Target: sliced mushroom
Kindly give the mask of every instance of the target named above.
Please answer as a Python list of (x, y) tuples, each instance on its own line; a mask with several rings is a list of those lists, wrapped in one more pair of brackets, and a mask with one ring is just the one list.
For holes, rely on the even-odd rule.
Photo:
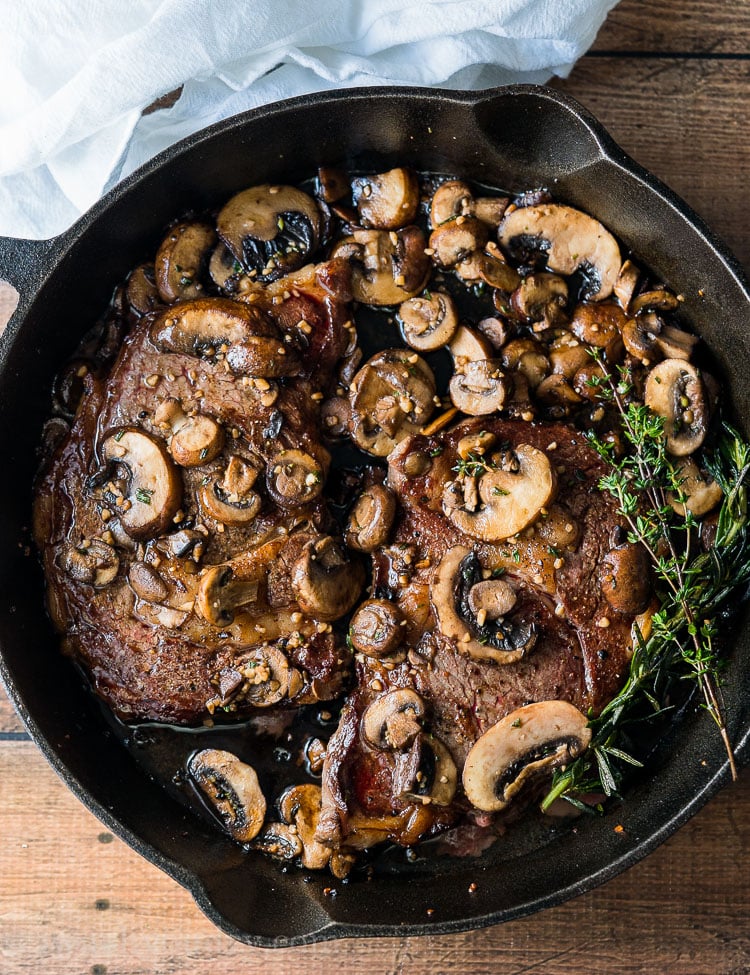
[(489, 359), (493, 358), (493, 347), (486, 337), (474, 329), (464, 325), (460, 325), (455, 332), (453, 337), (449, 343), (448, 348), (454, 360), (454, 368), (459, 369), (469, 362)]
[(472, 192), (468, 185), (462, 181), (456, 180), (450, 180), (441, 184), (435, 191), (432, 197), (430, 208), (430, 223), (433, 228), (437, 228), (461, 216), (469, 216), (473, 213), (474, 203)]
[(385, 599), (370, 599), (360, 604), (351, 620), (349, 630), (349, 638), (355, 650), (376, 658), (386, 656), (398, 649), (402, 642), (404, 631), (402, 625), (404, 617), (397, 604)]
[(223, 242), (219, 242), (213, 249), (208, 265), (208, 272), (213, 282), (220, 288), (227, 291), (233, 290), (231, 282), (236, 281), (243, 269), (241, 265)]
[(424, 235), (418, 227), (409, 226), (397, 231), (373, 230), (355, 230), (352, 236), (341, 241), (333, 248), (331, 259), (342, 258), (350, 262), (352, 269), (352, 292), (354, 299), (363, 303), (378, 306), (398, 305), (406, 299), (414, 296), (423, 290), (430, 273), (430, 259), (424, 252), (426, 245)]
[(620, 336), (626, 321), (626, 317), (620, 306), (612, 302), (601, 302), (597, 303), (583, 303), (576, 306), (569, 326), (574, 335), (581, 341), (598, 348), (606, 348), (616, 339)]
[(402, 349), (386, 349), (370, 359), (355, 376), (350, 386), (350, 400), (352, 412), (352, 438), (359, 447), (375, 456), (386, 456), (406, 437), (418, 432), (434, 411), (435, 379), (431, 369), (416, 353), (409, 354)]
[(665, 358), (690, 360), (694, 350), (699, 340), (697, 336), (676, 327), (664, 324), (662, 328), (656, 337), (656, 343)]
[(421, 721), (425, 714), (424, 700), (413, 690), (408, 687), (390, 691), (378, 698), (367, 707), (362, 717), (362, 733), (367, 742), (374, 747), (383, 750), (401, 750), (410, 746), (421, 730)]
[(499, 350), (509, 340), (511, 332), (507, 323), (502, 319), (498, 317), (488, 317), (481, 320), (477, 323), (477, 330), (483, 337), (489, 341), (495, 350)]
[(548, 357), (552, 373), (561, 375), (570, 381), (580, 369), (591, 361), (591, 356), (586, 347), (568, 329), (562, 329), (554, 338), (549, 346)]
[(159, 603), (168, 596), (168, 587), (163, 578), (153, 566), (145, 562), (137, 561), (131, 564), (128, 573), (128, 581), (135, 592), (140, 598), (152, 603)]
[(348, 546), (362, 552), (374, 552), (388, 541), (395, 517), (397, 504), (395, 494), (384, 485), (373, 484), (362, 492), (350, 512), (345, 533), (345, 541)]
[(467, 797), (474, 807), (487, 812), (504, 810), (527, 782), (573, 760), (587, 748), (591, 738), (586, 717), (572, 705), (564, 701), (553, 700), (529, 704), (508, 714), (480, 737), (470, 750), (465, 763), (462, 778)]
[(680, 483), (679, 492), (668, 492), (667, 499), (672, 508), (681, 516), (686, 517), (688, 511), (696, 518), (706, 515), (711, 511), (721, 502), (723, 495), (722, 489), (716, 481), (699, 468), (698, 464), (690, 457), (683, 457), (676, 463), (677, 477)]
[(310, 454), (300, 449), (286, 449), (275, 455), (267, 466), (266, 479), (268, 492), (276, 502), (284, 507), (294, 507), (313, 502), (321, 493), (324, 486), (326, 471), (322, 463)]
[(529, 250), (541, 251), (546, 257), (548, 270), (565, 275), (581, 270), (589, 282), (584, 295), (589, 300), (602, 300), (611, 294), (621, 267), (620, 249), (615, 239), (597, 220), (577, 209), (559, 204), (543, 204), (518, 208), (504, 217), (499, 229), (500, 244), (514, 257), (526, 257)]
[(622, 265), (618, 274), (617, 278), (613, 287), (613, 291), (622, 308), (626, 313), (630, 313), (630, 304), (632, 297), (635, 292), (640, 276), (640, 269), (631, 260), (627, 259)]
[(505, 292), (513, 291), (521, 280), (518, 271), (505, 261), (496, 246), (490, 243), (484, 251), (476, 251), (469, 256), (459, 261), (455, 266), (456, 273), (464, 281), (469, 284), (482, 283)]
[(242, 843), (250, 842), (257, 836), (262, 827), (266, 812), (266, 801), (259, 784), (255, 770), (232, 753), (217, 749), (203, 749), (192, 756), (187, 764), (189, 772), (221, 818), (227, 830), (234, 839)]
[(127, 471), (126, 484), (123, 493), (127, 502), (120, 507), (119, 520), (128, 535), (137, 540), (144, 540), (163, 533), (170, 525), (182, 502), (182, 481), (163, 445), (143, 431), (133, 427), (124, 427), (108, 436), (104, 441), (101, 448), (102, 459), (107, 468), (114, 465)]
[(641, 545), (625, 544), (612, 549), (603, 559), (599, 568), (600, 583), (602, 591), (610, 606), (617, 611), (631, 615), (636, 615), (644, 611), (651, 599), (651, 578), (649, 557)]
[(626, 350), (634, 357), (648, 364), (661, 357), (656, 341), (664, 326), (662, 320), (656, 314), (643, 314), (636, 317), (627, 319), (622, 328), (622, 337)]
[(77, 581), (87, 583), (97, 588), (104, 588), (116, 578), (119, 567), (119, 557), (115, 548), (99, 539), (90, 539), (83, 542), (78, 546), (70, 544), (65, 549), (63, 559), (63, 567), (68, 575)]
[(568, 298), (568, 284), (560, 275), (538, 272), (529, 275), (523, 279), (510, 298), (512, 308), (519, 317), (531, 323), (542, 323), (547, 327), (553, 327), (566, 320), (565, 309)]
[(496, 359), (486, 359), (467, 363), (460, 371), (456, 371), (449, 382), (449, 394), (454, 406), (469, 416), (484, 416), (502, 409), (512, 386), (511, 382), (503, 370), (501, 361)]
[(313, 784), (303, 784), (291, 787), (282, 796), (279, 805), (282, 816), (291, 825), (295, 826), (302, 846), (301, 865), (308, 869), (322, 869), (329, 863), (331, 856), (331, 849), (316, 840), (315, 836), (320, 815), (322, 793), (320, 786)]
[(303, 847), (296, 826), (284, 823), (271, 822), (264, 827), (253, 842), (253, 848), (283, 861), (293, 861), (302, 853)]
[(455, 797), (458, 781), (458, 770), (450, 753), (444, 744), (434, 736), (422, 733), (416, 737), (408, 753), (398, 755), (396, 761), (396, 769), (393, 779), (393, 790), (395, 795), (413, 799), (425, 805), (433, 804), (441, 806), (449, 806)]
[(277, 705), (286, 698), (293, 698), (304, 685), (300, 672), (291, 666), (284, 654), (278, 647), (268, 644), (262, 644), (244, 652), (219, 674), (219, 687), (224, 701), (231, 701), (235, 704), (264, 708)]
[(463, 437), (457, 442), (456, 450), (459, 457), (463, 460), (470, 460), (472, 455), (482, 458), (496, 443), (498, 438), (492, 433), (482, 430)]
[(536, 389), (550, 371), (550, 362), (539, 342), (529, 337), (513, 339), (506, 344), (502, 351), (501, 361), (504, 367), (524, 375), (532, 389)]
[(469, 536), (486, 541), (499, 541), (516, 534), (535, 521), (543, 508), (550, 503), (556, 492), (557, 478), (553, 467), (544, 453), (528, 444), (520, 444), (515, 449), (515, 471), (492, 466), (481, 475), (478, 485), (479, 503), (474, 510), (467, 510), (462, 497), (456, 495), (457, 482), (448, 482), (443, 493), (443, 510), (455, 526)]
[(201, 486), (199, 493), (200, 506), (220, 523), (227, 525), (240, 525), (252, 522), (261, 509), (262, 501), (260, 494), (253, 489), (259, 473), (258, 467), (236, 455), (232, 454), (223, 473), (219, 476), (210, 476)]
[(419, 184), (415, 173), (410, 169), (399, 167), (378, 175), (355, 178), (352, 182), (353, 198), (364, 226), (379, 229), (394, 230), (410, 224), (415, 218), (419, 202)]
[(230, 251), (248, 272), (255, 272), (258, 281), (270, 282), (300, 267), (308, 261), (317, 248), (321, 231), (321, 213), (312, 197), (294, 187), (263, 184), (243, 191), (231, 198), (217, 216), (217, 229)]
[(508, 207), (510, 201), (508, 197), (502, 196), (495, 197), (478, 197), (474, 198), (473, 214), (475, 217), (495, 230), (500, 223)]
[(553, 374), (544, 379), (538, 386), (536, 390), (536, 396), (539, 401), (547, 406), (552, 416), (557, 417), (567, 416), (573, 406), (579, 405), (584, 400), (563, 375)]
[(170, 398), (159, 405), (154, 415), (154, 422), (171, 430), (170, 451), (175, 462), (184, 467), (198, 466), (211, 462), (221, 451), (224, 445), (224, 435), (222, 427), (212, 418), (204, 414), (198, 413), (188, 417), (178, 400)]
[(161, 350), (211, 360), (220, 354), (233, 374), (267, 378), (297, 375), (300, 369), (299, 359), (284, 346), (276, 328), (264, 312), (254, 305), (241, 303), (228, 298), (205, 298), (181, 303), (166, 310), (157, 316), (151, 325), (150, 340)]
[(500, 578), (481, 581), (476, 583), (470, 588), (468, 596), (468, 605), (474, 615), (483, 623), (485, 619), (495, 621), (507, 615), (514, 607), (517, 599), (515, 591), (506, 580)]
[(200, 275), (216, 236), (213, 227), (202, 223), (180, 223), (171, 229), (161, 244), (157, 252), (155, 262), (155, 279), (159, 294), (162, 300), (167, 303), (200, 297), (204, 289), (200, 279)]
[(305, 614), (316, 620), (331, 621), (341, 618), (353, 607), (361, 592), (364, 582), (364, 570), (360, 562), (349, 558), (343, 546), (335, 539), (329, 536), (321, 536), (306, 543), (291, 569), (291, 587), (300, 608)]
[(434, 229), (429, 237), (429, 247), (434, 253), (434, 260), (440, 266), (446, 268), (452, 268), (472, 255), (475, 251), (481, 251), (488, 239), (488, 228), (483, 222), (471, 217), (460, 217)]
[(130, 307), (139, 315), (145, 315), (157, 308), (161, 303), (155, 280), (154, 266), (150, 264), (144, 264), (135, 268), (128, 277), (125, 292), (125, 298)]
[(643, 311), (675, 311), (679, 306), (679, 302), (674, 294), (664, 289), (659, 289), (640, 293), (630, 302), (629, 313), (634, 316)]
[(257, 603), (260, 585), (258, 578), (237, 578), (234, 569), (229, 564), (220, 564), (209, 567), (203, 571), (195, 600), (195, 611), (205, 620), (217, 626), (226, 626), (232, 622), (238, 609)]
[[(490, 615), (482, 605), (476, 614), (471, 608), (471, 593), (480, 584), (481, 568), (476, 554), (467, 546), (452, 546), (442, 557), (429, 595), (437, 618), (440, 631), (444, 636), (455, 641), (459, 650), (476, 660), (490, 660), (502, 665), (512, 664), (523, 658), (535, 645), (537, 637), (536, 626), (523, 622), (517, 624), (504, 621), (502, 626), (486, 624)], [(499, 584), (494, 596), (489, 589), (474, 595), (474, 603), (485, 602), (495, 605), (496, 610), (502, 603), (509, 606), (508, 613), (515, 605), (515, 594), (505, 580), (487, 580)], [(497, 616), (491, 623), (501, 618)]]
[(440, 348), (451, 340), (458, 326), (458, 314), (451, 296), (442, 292), (433, 292), (428, 296), (414, 297), (403, 302), (399, 308), (398, 319), (405, 342), (412, 348), (422, 351), (430, 351)]
[(327, 203), (333, 203), (348, 195), (350, 191), (350, 184), (346, 173), (341, 169), (325, 166), (318, 169), (317, 178), (318, 190), (317, 195)]
[(664, 418), (667, 449), (676, 456), (684, 456), (693, 452), (701, 445), (706, 436), (708, 424), (708, 404), (703, 382), (697, 369), (689, 363), (681, 359), (666, 359), (651, 370), (646, 379), (644, 395), (645, 405), (658, 415)]

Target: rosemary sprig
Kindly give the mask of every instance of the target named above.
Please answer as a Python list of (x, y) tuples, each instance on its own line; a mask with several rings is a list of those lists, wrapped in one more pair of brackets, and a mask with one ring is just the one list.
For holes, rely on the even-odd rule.
[(613, 443), (592, 434), (589, 439), (610, 468), (599, 487), (613, 496), (630, 529), (629, 541), (642, 544), (651, 558), (659, 607), (650, 618), (650, 629), (645, 633), (634, 626), (634, 649), (627, 681), (618, 694), (589, 723), (593, 735), (588, 750), (564, 768), (557, 769), (541, 808), (547, 809), (556, 798), (564, 798), (579, 807), (589, 809), (578, 797), (598, 792), (610, 796), (618, 793), (628, 765), (642, 765), (629, 751), (630, 734), (637, 723), (652, 719), (668, 710), (667, 699), (677, 680), (694, 680), (700, 688), (704, 706), (717, 726), (728, 756), (732, 777), (736, 778), (735, 761), (724, 718), (720, 692), (720, 674), (725, 663), (717, 639), (719, 615), (727, 611), (730, 598), (742, 595), (750, 582), (750, 532), (747, 483), (750, 472), (750, 445), (726, 423), (712, 452), (705, 451), (703, 462), (724, 493), (713, 542), (706, 550), (696, 547), (699, 524), (686, 508), (681, 515), (669, 504), (669, 496), (684, 503), (683, 476), (678, 462), (667, 453), (663, 419), (633, 399), (627, 375), (621, 372), (618, 381), (605, 369), (594, 382), (601, 398), (612, 403), (620, 418), (626, 453), (618, 457)]

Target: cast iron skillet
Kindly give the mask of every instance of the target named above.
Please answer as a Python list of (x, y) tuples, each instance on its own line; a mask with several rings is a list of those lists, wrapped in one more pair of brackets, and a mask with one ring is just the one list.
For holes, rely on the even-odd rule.
[[(32, 481), (53, 377), (129, 269), (155, 251), (167, 221), (189, 209), (210, 208), (253, 183), (299, 181), (324, 163), (373, 170), (399, 164), (462, 175), (511, 190), (546, 184), (559, 199), (594, 213), (685, 299), (685, 313), (714, 350), (738, 418), (749, 416), (750, 292), (739, 265), (681, 200), (627, 157), (592, 117), (568, 97), (544, 88), (519, 86), (478, 93), (386, 88), (305, 96), (232, 118), (171, 147), (110, 193), (66, 233), (46, 243), (0, 239), (0, 276), (18, 287), (21, 301), (0, 343), (0, 450), (5, 474), (0, 480), (0, 590), (0, 673), (13, 702), (38, 746), (71, 789), (112, 831), (190, 890), (205, 913), (231, 936), (258, 946), (286, 946), (342, 937), (460, 931), (524, 915), (595, 887), (643, 857), (690, 817), (729, 777), (720, 742), (705, 714), (690, 714), (664, 743), (623, 804), (602, 817), (579, 821), (577, 831), (522, 824), (477, 860), (427, 857), (412, 864), (396, 857), (371, 883), (356, 877), (346, 884), (293, 869), (283, 874), (277, 864), (259, 855), (249, 855), (167, 796), (113, 736), (99, 706), (61, 655), (43, 606), (43, 579), (35, 556), (28, 553)], [(747, 632), (739, 626), (725, 693), (729, 728), (740, 763), (750, 755), (750, 662)]]

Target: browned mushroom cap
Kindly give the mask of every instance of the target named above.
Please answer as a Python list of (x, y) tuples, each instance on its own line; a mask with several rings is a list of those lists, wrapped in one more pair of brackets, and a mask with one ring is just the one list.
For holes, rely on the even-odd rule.
[(431, 199), (430, 212), (430, 223), (433, 228), (437, 228), (461, 216), (471, 216), (474, 206), (473, 195), (468, 185), (462, 181), (456, 180), (449, 180), (437, 187)]
[(323, 869), (331, 860), (331, 849), (315, 839), (320, 813), (322, 792), (320, 786), (308, 783), (290, 787), (281, 797), (279, 805), (282, 816), (291, 825), (295, 826), (302, 846), (301, 865), (308, 869)]
[(626, 350), (634, 357), (646, 363), (650, 363), (661, 357), (656, 341), (664, 325), (660, 317), (654, 314), (642, 314), (636, 317), (627, 319), (622, 328), (622, 337)]
[[(476, 251), (467, 257), (459, 261), (455, 266), (456, 272), (461, 279), (468, 283), (482, 282), (490, 287), (504, 291), (511, 291), (517, 287), (520, 277), (516, 269), (506, 262), (496, 245), (488, 244), (485, 251)], [(493, 246), (498, 253), (489, 252)]]
[(137, 540), (144, 540), (162, 534), (171, 523), (180, 506), (182, 499), (182, 481), (164, 446), (144, 431), (131, 427), (125, 427), (110, 434), (103, 442), (101, 450), (102, 459), (106, 466), (114, 465), (126, 471), (126, 483), (123, 494), (129, 505), (122, 505), (119, 510), (119, 520), (128, 535)]
[(144, 264), (135, 268), (128, 277), (125, 292), (125, 298), (130, 307), (140, 315), (148, 314), (160, 305), (161, 301), (155, 280), (154, 266), (150, 264)]
[(513, 256), (523, 256), (529, 249), (541, 251), (546, 255), (548, 269), (567, 276), (581, 268), (590, 282), (585, 297), (594, 300), (604, 299), (611, 294), (621, 266), (620, 252), (616, 240), (597, 220), (579, 210), (559, 204), (542, 204), (515, 209), (504, 217), (499, 229), (499, 242)]
[(570, 381), (578, 370), (591, 361), (591, 356), (586, 347), (568, 329), (560, 329), (548, 345), (548, 356), (552, 373), (561, 375)]
[(330, 536), (321, 536), (307, 542), (292, 567), (290, 579), (292, 590), (300, 608), (306, 615), (321, 621), (334, 621), (345, 615), (353, 606), (359, 597), (364, 583), (364, 569), (360, 562), (350, 558), (342, 544)]
[(463, 784), (467, 797), (474, 807), (489, 812), (503, 810), (527, 782), (571, 761), (587, 748), (592, 736), (585, 716), (569, 703), (555, 700), (530, 704), (511, 712), (481, 736), (471, 749), (467, 757), (462, 776)]
[(474, 659), (494, 662), (501, 665), (512, 664), (523, 658), (536, 642), (537, 632), (533, 624), (524, 623), (512, 625), (504, 621), (501, 627), (488, 625), (511, 611), (516, 601), (515, 593), (505, 580), (489, 580), (485, 588), (474, 592), (481, 584), (481, 568), (474, 552), (466, 546), (452, 546), (442, 557), (429, 596), (443, 636), (455, 641), (459, 651)]
[(520, 318), (533, 323), (543, 323), (548, 327), (552, 327), (565, 321), (566, 317), (564, 310), (568, 299), (568, 284), (560, 275), (538, 272), (529, 275), (523, 279), (510, 298), (512, 308)]
[(667, 499), (672, 508), (685, 518), (688, 511), (695, 517), (701, 517), (707, 514), (721, 502), (723, 495), (721, 487), (710, 475), (700, 469), (697, 463), (691, 457), (682, 457), (676, 464), (676, 472), (679, 483), (679, 491), (668, 492)]
[[(268, 465), (266, 472), (266, 483), (269, 494), (277, 503), (285, 507), (294, 507), (309, 503), (317, 498), (322, 492), (327, 472), (327, 452), (325, 459), (326, 463), (306, 452), (299, 449), (286, 449), (275, 455)], [(324, 453), (320, 447), (321, 458)]]
[(431, 262), (425, 252), (425, 238), (421, 230), (413, 225), (397, 231), (371, 230), (358, 230), (337, 244), (332, 251), (331, 258), (341, 258), (349, 261), (352, 268), (352, 292), (354, 299), (363, 303), (378, 306), (397, 305), (422, 291), (429, 276)]
[(217, 749), (203, 749), (192, 756), (188, 763), (188, 770), (221, 818), (227, 830), (235, 840), (243, 843), (251, 841), (260, 832), (266, 812), (266, 801), (261, 789), (254, 769), (229, 752)]
[(449, 382), (449, 393), (451, 400), (456, 407), (468, 415), (477, 416), (487, 415), (501, 409), (504, 405), (512, 385), (502, 368), (501, 360), (487, 359), (467, 363), (460, 371), (456, 371)]
[(142, 561), (132, 563), (128, 572), (128, 580), (132, 588), (137, 595), (148, 602), (157, 603), (165, 599), (168, 594), (168, 587), (164, 580), (154, 566)]
[(390, 691), (378, 698), (367, 707), (362, 718), (362, 733), (367, 742), (374, 747), (383, 750), (400, 750), (410, 746), (420, 731), (420, 723), (425, 714), (424, 700), (413, 690), (408, 687)]
[(644, 393), (644, 402), (652, 411), (663, 418), (668, 450), (676, 456), (684, 456), (691, 453), (701, 445), (706, 435), (708, 424), (708, 404), (703, 382), (697, 369), (689, 363), (681, 359), (667, 359), (653, 368), (647, 376)]
[(402, 612), (395, 603), (384, 599), (369, 599), (361, 604), (352, 618), (349, 630), (349, 637), (354, 648), (370, 657), (383, 657), (393, 652), (401, 645), (403, 638), (402, 623), (404, 619)]
[(508, 323), (501, 318), (497, 317), (488, 317), (481, 320), (477, 323), (477, 329), (482, 336), (487, 339), (496, 350), (501, 349), (504, 344), (508, 341), (511, 333)]
[(333, 203), (348, 195), (350, 191), (350, 184), (346, 173), (339, 168), (326, 166), (318, 168), (317, 177), (317, 195), (327, 203)]
[(599, 568), (600, 583), (603, 594), (612, 608), (620, 612), (633, 615), (643, 612), (650, 602), (651, 594), (650, 563), (646, 551), (639, 545), (626, 544), (612, 549), (604, 558)]
[(501, 363), (509, 370), (518, 372), (524, 375), (528, 381), (531, 388), (535, 389), (547, 375), (550, 370), (550, 363), (542, 345), (534, 339), (528, 337), (510, 340), (502, 350)]
[(599, 348), (606, 348), (620, 335), (626, 322), (625, 314), (619, 306), (612, 302), (601, 302), (599, 303), (583, 303), (576, 306), (569, 326), (574, 335), (582, 341)]
[(563, 375), (553, 374), (544, 379), (538, 386), (536, 390), (536, 398), (542, 403), (556, 416), (567, 416), (571, 409), (583, 401), (581, 397)]
[(209, 298), (183, 302), (164, 311), (155, 318), (150, 329), (150, 339), (161, 351), (177, 353), (211, 360), (220, 353), (233, 374), (268, 378), (297, 375), (300, 367), (297, 357), (285, 347), (273, 323), (258, 307), (224, 298)]
[(87, 583), (97, 588), (103, 588), (116, 578), (119, 567), (119, 557), (114, 547), (97, 538), (84, 541), (78, 545), (69, 544), (65, 547), (62, 559), (63, 568), (69, 576), (77, 581)]
[(645, 292), (642, 292), (632, 299), (630, 303), (629, 313), (634, 316), (644, 311), (675, 311), (679, 306), (679, 301), (675, 295), (665, 289), (661, 288)]
[(446, 483), (443, 495), (443, 510), (456, 527), (471, 537), (487, 541), (499, 541), (518, 533), (537, 519), (543, 507), (549, 504), (556, 492), (557, 482), (555, 470), (543, 452), (528, 444), (520, 444), (514, 449), (515, 459), (511, 469), (490, 466), (479, 479), (476, 500), (464, 498), (466, 479)]
[(386, 349), (370, 359), (355, 376), (350, 387), (350, 400), (352, 412), (352, 438), (359, 447), (375, 456), (386, 456), (406, 437), (419, 431), (434, 411), (435, 379), (431, 369), (416, 353), (409, 353), (401, 349)]
[(211, 476), (200, 486), (199, 497), (202, 508), (220, 523), (228, 525), (248, 524), (259, 514), (262, 502), (260, 495), (253, 489), (259, 473), (260, 462), (253, 464), (234, 454), (229, 460), (223, 473)]
[(481, 251), (487, 241), (489, 232), (487, 226), (477, 219), (470, 217), (461, 217), (439, 226), (431, 233), (429, 240), (429, 247), (434, 253), (434, 261), (443, 268), (451, 268), (458, 264), (477, 251)]
[(345, 533), (345, 541), (348, 546), (362, 552), (372, 552), (386, 543), (390, 534), (396, 514), (396, 497), (392, 491), (384, 485), (373, 484), (362, 492), (350, 512)]
[(155, 278), (159, 294), (163, 301), (170, 303), (179, 300), (196, 298), (200, 297), (203, 291), (200, 275), (216, 236), (213, 227), (202, 223), (180, 223), (171, 229), (162, 242), (157, 252), (155, 262)]
[[(351, 419), (351, 407), (348, 399), (341, 396), (333, 396), (321, 402), (320, 409), (320, 416), (323, 434), (327, 438), (334, 439), (344, 437), (348, 431)], [(342, 377), (342, 381), (349, 385), (353, 376), (346, 378)], [(355, 369), (359, 363), (359, 359), (354, 362)]]
[(171, 431), (170, 451), (176, 463), (183, 467), (198, 466), (212, 461), (222, 450), (224, 443), (224, 435), (222, 427), (211, 417), (200, 413), (189, 416), (185, 413), (177, 399), (169, 398), (160, 404), (154, 415), (154, 422)]
[(245, 190), (231, 198), (218, 215), (217, 226), (219, 234), (236, 259), (249, 272), (255, 272), (259, 281), (272, 281), (306, 263), (318, 246), (321, 227), (321, 214), (313, 198), (293, 187), (262, 185)]
[(473, 215), (491, 228), (497, 228), (501, 221), (508, 207), (510, 201), (508, 197), (476, 197), (474, 201)]
[(458, 315), (453, 300), (449, 294), (438, 292), (431, 292), (429, 296), (418, 296), (407, 300), (399, 306), (398, 319), (405, 342), (411, 347), (420, 351), (431, 351), (439, 348), (451, 340), (458, 326)]
[(419, 187), (417, 178), (414, 172), (404, 167), (399, 167), (377, 175), (354, 178), (352, 182), (353, 198), (364, 226), (379, 229), (394, 230), (410, 224), (415, 218), (419, 202)]

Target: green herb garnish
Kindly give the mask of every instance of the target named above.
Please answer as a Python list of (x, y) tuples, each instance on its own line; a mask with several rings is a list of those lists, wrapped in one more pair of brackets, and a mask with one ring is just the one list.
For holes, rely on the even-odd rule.
[(151, 499), (153, 494), (153, 490), (142, 488), (138, 488), (135, 493), (135, 497), (139, 502), (150, 505), (151, 503)]

